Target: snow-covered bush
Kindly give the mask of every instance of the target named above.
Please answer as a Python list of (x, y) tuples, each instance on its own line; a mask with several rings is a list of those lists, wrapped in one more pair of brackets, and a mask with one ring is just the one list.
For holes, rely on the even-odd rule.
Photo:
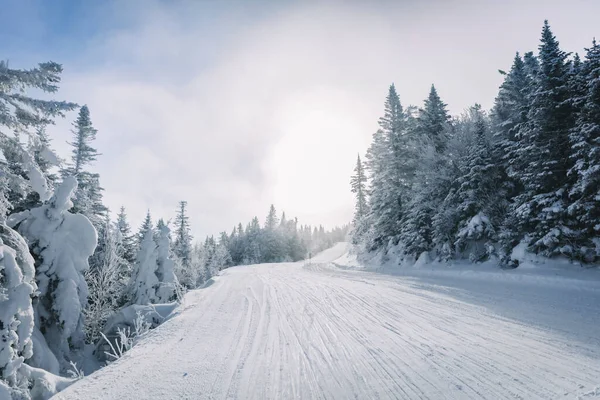
[(148, 332), (152, 328), (152, 324), (148, 321), (146, 319), (145, 315), (139, 310), (138, 310), (131, 326), (121, 327), (117, 327), (116, 331), (110, 339), (103, 333), (100, 333), (105, 343), (110, 347), (110, 351), (104, 351), (104, 355), (107, 357), (107, 361), (110, 362), (122, 357), (124, 353), (132, 348), (138, 339)]
[(102, 335), (103, 339), (98, 342), (95, 352), (97, 357), (101, 361), (111, 361), (121, 356), (135, 344), (136, 340), (149, 330), (154, 328), (162, 323), (175, 309), (179, 305), (176, 301), (168, 304), (140, 305), (134, 304), (123, 308), (110, 317), (106, 323), (105, 329)]
[(466, 225), (459, 230), (455, 244), (457, 251), (463, 254), (467, 254), (470, 261), (477, 262), (486, 260), (494, 251), (494, 247), (491, 243), (495, 238), (495, 230), (488, 217), (482, 213), (479, 213), (468, 221)]
[(39, 289), (39, 297), (35, 305), (36, 326), (41, 331), (48, 346), (58, 360), (62, 369), (67, 368), (71, 352), (82, 348), (84, 343), (83, 318), (83, 311), (87, 304), (88, 289), (84, 276), (85, 271), (89, 268), (88, 259), (93, 253), (97, 243), (97, 232), (85, 216), (68, 212), (72, 205), (71, 198), (77, 186), (77, 180), (68, 176), (58, 188), (49, 202), (39, 207), (13, 215), (9, 219), (9, 224), (15, 227), (27, 239), (32, 253), (37, 260), (36, 278)]
[(0, 384), (4, 382), (9, 391), (14, 392), (15, 399), (20, 391), (19, 387), (27, 386), (26, 378), (20, 370), (24, 361), (32, 356), (32, 335), (34, 327), (34, 316), (31, 297), (36, 289), (34, 278), (34, 262), (22, 237), (16, 232), (4, 224), (4, 217), (0, 215), (0, 370)]

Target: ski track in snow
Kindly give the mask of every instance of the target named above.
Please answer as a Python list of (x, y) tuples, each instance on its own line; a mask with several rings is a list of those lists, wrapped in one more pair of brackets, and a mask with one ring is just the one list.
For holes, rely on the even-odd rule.
[(271, 264), (227, 269), (211, 286), (188, 293), (178, 315), (153, 331), (120, 360), (78, 382), (54, 398), (61, 399), (487, 399), (570, 399), (600, 397), (600, 338), (600, 287), (545, 287), (539, 283), (470, 281), (466, 279), (396, 277), (373, 273), (339, 270), (329, 263), (341, 255), (345, 248), (341, 245), (313, 259), (313, 264)]

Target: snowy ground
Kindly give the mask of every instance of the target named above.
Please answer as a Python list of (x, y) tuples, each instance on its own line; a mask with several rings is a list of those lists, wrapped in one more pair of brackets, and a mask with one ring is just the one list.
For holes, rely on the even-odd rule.
[(151, 333), (122, 359), (78, 382), (56, 397), (62, 399), (386, 399), (553, 399), (600, 398), (600, 335), (600, 283), (596, 280), (579, 281), (570, 278), (567, 285), (525, 274), (523, 278), (489, 272), (495, 279), (485, 279), (476, 274), (417, 272), (395, 275), (340, 269), (349, 260), (343, 244), (314, 258), (312, 264), (272, 264), (228, 269), (208, 287), (189, 293), (177, 315)]

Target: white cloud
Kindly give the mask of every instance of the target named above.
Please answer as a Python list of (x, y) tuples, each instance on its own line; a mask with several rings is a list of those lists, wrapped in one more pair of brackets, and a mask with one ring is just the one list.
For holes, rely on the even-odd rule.
[[(96, 166), (106, 190), (105, 200), (114, 211), (123, 203), (137, 226), (149, 207), (156, 217), (172, 217), (178, 200), (188, 200), (194, 232), (198, 235), (217, 233), (257, 214), (262, 221), (271, 202), (307, 223), (343, 224), (351, 219), (352, 203), (348, 182), (358, 152), (364, 153), (381, 111), (388, 84), (395, 82), (404, 104), (421, 102), (433, 81), (454, 113), (477, 101), (489, 108), (501, 79), (495, 70), (509, 67), (514, 51), (535, 48), (543, 17), (533, 6), (503, 5), (458, 2), (384, 3), (374, 6), (344, 3), (289, 5), (258, 16), (212, 9), (204, 2), (179, 3), (176, 7), (146, 2), (121, 10), (117, 1), (113, 16), (118, 16), (122, 28), (108, 29), (89, 43), (88, 52), (73, 60), (64, 60), (66, 71), (61, 96), (90, 106), (93, 120), (99, 131), (97, 145), (103, 154)], [(558, 37), (583, 16), (560, 12), (546, 1), (545, 14), (554, 14)], [(585, 46), (591, 38), (590, 32), (580, 30), (569, 35), (567, 46)], [(59, 146), (66, 155), (62, 139), (69, 135), (63, 127)], [(522, 13), (519, 17), (511, 14), (517, 6)]]

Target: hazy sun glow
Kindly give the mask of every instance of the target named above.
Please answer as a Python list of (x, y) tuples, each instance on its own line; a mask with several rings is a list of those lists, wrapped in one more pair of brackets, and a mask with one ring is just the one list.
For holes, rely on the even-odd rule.
[[(277, 126), (281, 131), (281, 138), (273, 148), (269, 156), (266, 167), (272, 176), (274, 204), (285, 204), (289, 214), (314, 221), (314, 215), (323, 215), (323, 224), (332, 224), (339, 220), (339, 216), (351, 212), (353, 201), (349, 188), (349, 179), (340, 179), (338, 177), (351, 174), (358, 150), (365, 147), (365, 136), (360, 123), (347, 110), (360, 108), (360, 101), (350, 94), (334, 88), (316, 87), (293, 95), (283, 99), (277, 114)], [(339, 196), (345, 191), (348, 196)]]

